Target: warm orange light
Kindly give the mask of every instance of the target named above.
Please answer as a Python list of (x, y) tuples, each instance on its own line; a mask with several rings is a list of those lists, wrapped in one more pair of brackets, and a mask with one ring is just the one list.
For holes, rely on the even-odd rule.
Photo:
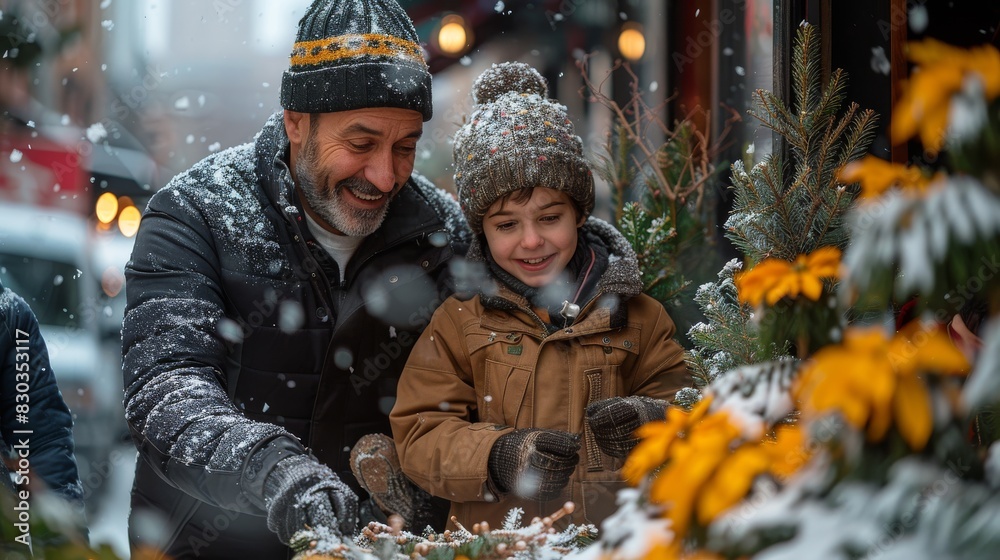
[(623, 57), (631, 61), (638, 61), (643, 55), (646, 47), (646, 43), (641, 25), (629, 22), (625, 24), (618, 38), (618, 48)]
[(456, 56), (464, 52), (470, 41), (470, 33), (463, 18), (458, 15), (452, 14), (443, 18), (437, 34), (437, 42), (440, 49), (443, 53), (452, 56)]
[(101, 223), (107, 224), (112, 222), (117, 215), (119, 206), (117, 197), (113, 193), (105, 192), (98, 198), (95, 209), (96, 216)]
[(122, 234), (130, 238), (134, 236), (137, 232), (141, 218), (141, 214), (136, 206), (129, 206), (122, 209), (118, 219), (118, 226)]

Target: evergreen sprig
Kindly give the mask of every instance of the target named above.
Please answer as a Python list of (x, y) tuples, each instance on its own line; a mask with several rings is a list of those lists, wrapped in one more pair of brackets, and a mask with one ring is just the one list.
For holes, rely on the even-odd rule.
[(823, 86), (819, 35), (814, 26), (804, 25), (798, 29), (793, 66), (793, 100), (791, 108), (773, 93), (762, 90), (755, 91), (757, 109), (749, 113), (783, 137), (789, 146), (789, 161), (785, 162), (774, 153), (748, 172), (740, 161), (732, 165), (734, 209), (726, 225), (727, 235), (753, 264), (771, 256), (790, 261), (821, 246), (845, 247), (849, 235), (843, 218), (853, 204), (858, 189), (840, 183), (837, 178), (838, 171), (849, 162), (865, 154), (874, 137), (877, 121), (876, 113), (861, 109), (853, 102), (841, 113), (848, 78), (841, 69), (833, 71), (828, 82)]
[(700, 285), (694, 298), (708, 321), (695, 324), (687, 334), (696, 346), (689, 354), (688, 363), (697, 387), (705, 387), (721, 374), (742, 365), (760, 362), (772, 356), (781, 356), (787, 349), (776, 347), (767, 348), (761, 343), (753, 322), (753, 313), (749, 305), (740, 302), (737, 298), (737, 292), (733, 279), (743, 266), (734, 258), (718, 273), (719, 281)]

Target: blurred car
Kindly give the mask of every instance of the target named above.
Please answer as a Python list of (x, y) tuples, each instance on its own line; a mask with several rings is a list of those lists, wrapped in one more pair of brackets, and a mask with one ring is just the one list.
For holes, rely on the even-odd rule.
[(116, 346), (103, 337), (101, 326), (114, 312), (102, 298), (97, 275), (92, 272), (91, 261), (93, 238), (88, 220), (78, 214), (56, 209), (9, 203), (0, 205), (0, 277), (5, 285), (23, 297), (35, 312), (48, 350), (51, 366), (64, 399), (73, 414), (76, 455), (88, 505), (101, 495), (106, 486), (109, 453), (120, 441), (125, 429), (122, 402), (121, 359)]

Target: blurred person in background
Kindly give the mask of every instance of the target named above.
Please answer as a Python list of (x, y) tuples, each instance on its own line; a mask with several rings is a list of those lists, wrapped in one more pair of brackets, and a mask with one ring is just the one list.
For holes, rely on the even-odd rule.
[(139, 456), (132, 494), (129, 535), (134, 557), (209, 558), (285, 558), (293, 535), (307, 527), (336, 539), (352, 536), (360, 521), (381, 517), (349, 471), (350, 449), (363, 434), (389, 433), (388, 415), (395, 400), (397, 379), (410, 350), (438, 304), (452, 292), (449, 260), (467, 249), (467, 227), (455, 200), (413, 172), (416, 144), (432, 111), (430, 76), (411, 20), (394, 0), (316, 0), (303, 16), (280, 91), (283, 111), (271, 116), (253, 142), (212, 155), (178, 176), (149, 200), (126, 272), (127, 301), (123, 329), (125, 413)]
[[(0, 400), (0, 475), (2, 491), (11, 491), (15, 505), (27, 500), (29, 506), (19, 511), (28, 511), (33, 529), (41, 522), (43, 510), (64, 519), (50, 519), (53, 527), (67, 527), (85, 542), (86, 534), (83, 493), (75, 457), (71, 414), (57, 386), (56, 379), (49, 363), (48, 352), (33, 311), (24, 299), (0, 283)], [(44, 510), (36, 505), (42, 492), (60, 499), (54, 504), (64, 504), (69, 507)], [(5, 508), (4, 517), (19, 514)], [(50, 539), (35, 546), (56, 545)]]

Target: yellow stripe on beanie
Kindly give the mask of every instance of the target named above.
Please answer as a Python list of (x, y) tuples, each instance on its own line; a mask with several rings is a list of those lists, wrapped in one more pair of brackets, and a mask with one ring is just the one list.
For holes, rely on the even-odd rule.
[(294, 44), (289, 65), (295, 67), (312, 65), (354, 57), (371, 56), (403, 57), (417, 63), (422, 67), (427, 67), (421, 48), (417, 43), (385, 34), (348, 34), (318, 40), (302, 41)]

